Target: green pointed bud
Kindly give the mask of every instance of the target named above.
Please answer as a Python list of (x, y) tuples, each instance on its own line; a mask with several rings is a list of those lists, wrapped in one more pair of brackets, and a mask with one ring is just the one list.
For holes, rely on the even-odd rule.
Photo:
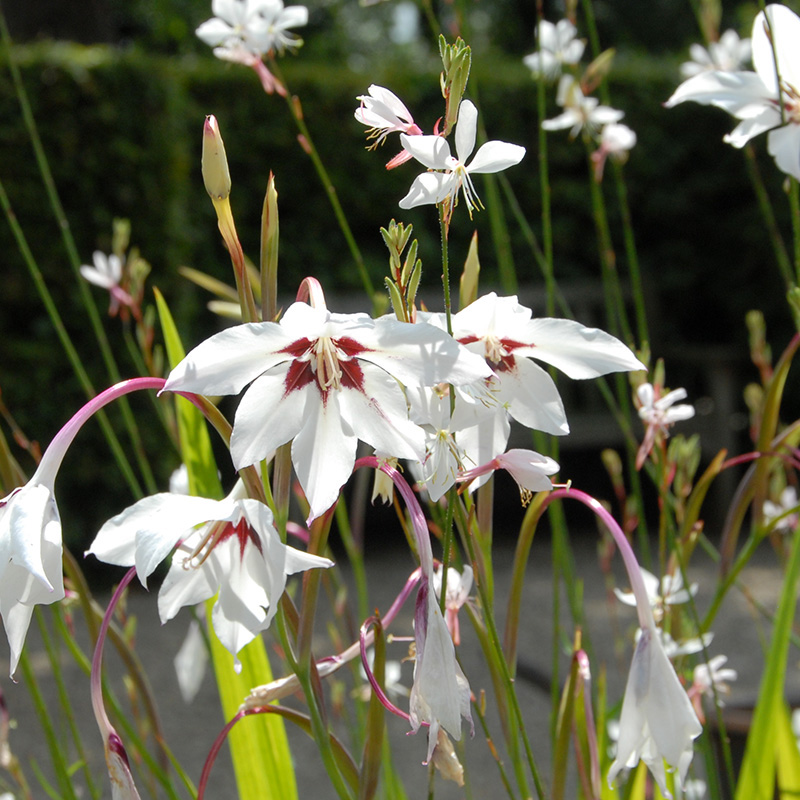
[(202, 159), (201, 161), (204, 184), (207, 191), (213, 201), (219, 201), (227, 199), (231, 190), (231, 180), (224, 145), (216, 119), (213, 115), (209, 115), (205, 121), (203, 133)]
[(389, 294), (394, 313), (398, 320), (408, 322), (408, 317), (405, 305), (398, 287), (388, 276), (384, 281)]
[(478, 255), (478, 235), (476, 230), (472, 238), (460, 280), (460, 290), (459, 295), (460, 305), (460, 309), (463, 309), (475, 301), (478, 295), (478, 285), (480, 270), (480, 265)]
[(443, 136), (448, 136), (457, 120), (459, 106), (467, 84), (471, 63), (471, 49), (459, 36), (453, 45), (448, 45), (444, 36), (440, 35), (439, 40), (439, 47), (444, 69), (440, 77), (441, 90), (446, 102), (445, 122)]
[(262, 319), (266, 321), (273, 321), (277, 314), (277, 285), (279, 237), (278, 195), (275, 185), (274, 174), (270, 172), (267, 189), (262, 211), (260, 265), (261, 275), (261, 291)]

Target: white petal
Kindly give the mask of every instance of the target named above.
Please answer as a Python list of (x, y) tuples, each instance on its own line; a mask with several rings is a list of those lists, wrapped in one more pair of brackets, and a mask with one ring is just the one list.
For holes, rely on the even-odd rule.
[(403, 148), (429, 169), (448, 169), (448, 160), (451, 155), (449, 144), (442, 136), (420, 135), (411, 136), (401, 133), (400, 138)]
[(459, 109), (458, 118), (455, 130), (455, 140), (456, 152), (461, 163), (465, 164), (474, 149), (477, 131), (477, 118), (478, 114), (477, 109), (471, 101), (467, 100), (463, 100), (460, 105)]
[(524, 341), (531, 342), (533, 346), (520, 348), (514, 353), (528, 355), (555, 366), (573, 379), (585, 379), (620, 371), (646, 370), (645, 366), (637, 359), (629, 348), (610, 334), (595, 328), (588, 328), (573, 320), (545, 318), (531, 320), (527, 327), (528, 337)]
[(171, 371), (163, 391), (191, 391), (210, 395), (227, 394), (236, 394), (259, 375), (274, 366), (291, 358), (285, 350), (292, 342), (290, 336), (275, 322), (242, 324), (216, 334), (196, 347)]
[(752, 38), (752, 58), (754, 67), (773, 97), (777, 97), (778, 91), (775, 63), (776, 56), (781, 79), (798, 88), (800, 83), (800, 54), (797, 43), (800, 39), (800, 19), (788, 7), (778, 4), (767, 5), (766, 12), (760, 12), (754, 22)]
[(307, 384), (299, 389), (287, 391), (285, 386), (287, 367), (283, 365), (258, 378), (243, 395), (236, 412), (231, 440), (231, 454), (236, 469), (253, 464), (267, 457), (269, 453), (296, 436), (302, 426), (306, 405), (311, 402), (319, 402), (319, 390), (316, 383)]
[(143, 585), (156, 567), (182, 539), (189, 535), (193, 528), (200, 523), (220, 519), (220, 509), (225, 507), (218, 501), (204, 498), (162, 493), (142, 499), (105, 523), (86, 552), (94, 555), (103, 562), (123, 566), (136, 566), (138, 575)]
[(754, 137), (779, 125), (781, 121), (780, 114), (777, 109), (770, 106), (763, 109), (760, 113), (755, 116), (745, 119), (737, 125), (735, 129), (724, 137), (724, 141), (737, 148), (741, 148)]
[(767, 142), (769, 152), (773, 157), (779, 169), (800, 181), (800, 125), (794, 123), (770, 132)]
[(182, 547), (173, 556), (171, 567), (159, 591), (158, 602), (159, 615), (162, 623), (172, 619), (182, 607), (201, 603), (215, 595), (219, 587), (208, 565), (208, 559), (202, 566), (195, 568), (184, 568), (184, 561), (188, 554)]
[(363, 392), (355, 389), (343, 389), (339, 401), (342, 420), (358, 437), (380, 452), (396, 458), (409, 458), (421, 460), (424, 456), (424, 435), (422, 429), (409, 420), (405, 397), (396, 380), (381, 369), (365, 363), (363, 367)]
[(508, 411), (512, 417), (528, 427), (556, 435), (564, 435), (570, 432), (561, 398), (554, 383), (546, 371), (526, 358), (515, 359), (515, 370), (505, 370), (497, 375), (499, 387), (498, 398), (501, 402), (506, 403)]
[(768, 104), (772, 94), (763, 81), (756, 73), (743, 71), (735, 72), (709, 71), (697, 75), (682, 83), (664, 105), (669, 108), (686, 101), (692, 101), (705, 105), (711, 105), (721, 108), (742, 120), (760, 114)]
[(185, 639), (173, 661), (181, 695), (185, 703), (190, 704), (198, 693), (205, 675), (208, 659), (208, 650), (199, 623), (193, 619), (190, 623)]
[(420, 384), (428, 386), (443, 382), (462, 384), (490, 376), (491, 372), (483, 359), (468, 351), (445, 332), (427, 323), (408, 324), (389, 317), (383, 317), (376, 321), (374, 329), (357, 338), (368, 349), (357, 356), (360, 360), (370, 362), (380, 367), (406, 385)]
[(350, 476), (355, 460), (357, 437), (348, 424), (341, 420), (338, 394), (332, 391), (326, 403), (319, 399), (310, 399), (306, 407), (302, 427), (292, 444), (292, 461), (299, 480), (310, 506), (310, 520), (318, 517), (330, 508), (338, 498), (341, 488)]
[(524, 147), (500, 141), (490, 141), (481, 146), (466, 170), (470, 173), (495, 173), (517, 164), (521, 161), (526, 152)]
[(233, 28), (221, 19), (213, 18), (201, 24), (196, 30), (196, 35), (205, 43), (213, 47), (220, 45), (228, 39), (235, 35)]
[(448, 197), (457, 186), (452, 174), (426, 172), (420, 175), (415, 179), (406, 196), (399, 201), (399, 206), (404, 209), (408, 209), (427, 204), (438, 204)]

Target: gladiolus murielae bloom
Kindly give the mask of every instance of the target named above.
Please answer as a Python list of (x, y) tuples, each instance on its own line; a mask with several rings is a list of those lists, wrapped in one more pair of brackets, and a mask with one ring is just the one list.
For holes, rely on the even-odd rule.
[(144, 498), (103, 525), (88, 552), (105, 562), (125, 566), (135, 566), (143, 585), (159, 563), (177, 546), (169, 571), (159, 592), (159, 611), (162, 622), (172, 619), (182, 606), (199, 604), (220, 592), (212, 614), (214, 628), (221, 642), (234, 656), (260, 632), (268, 627), (274, 615), (288, 575), (308, 569), (333, 566), (329, 560), (294, 549), (281, 543), (269, 508), (258, 501), (244, 497), (242, 483), (238, 482), (231, 494), (222, 501), (165, 493)]
[(237, 469), (259, 462), (281, 445), (292, 440), (292, 462), (310, 507), (312, 520), (326, 511), (336, 500), (355, 463), (357, 441), (361, 439), (388, 456), (422, 461), (425, 450), (424, 431), (408, 419), (406, 398), (400, 386), (431, 385), (441, 382), (464, 383), (489, 376), (487, 365), (440, 330), (427, 324), (404, 323), (388, 317), (375, 320), (364, 314), (333, 314), (326, 309), (298, 302), (291, 305), (279, 322), (246, 323), (216, 334), (191, 351), (169, 375), (165, 389), (215, 395), (236, 394), (249, 384), (236, 412), (231, 441), (232, 458)]

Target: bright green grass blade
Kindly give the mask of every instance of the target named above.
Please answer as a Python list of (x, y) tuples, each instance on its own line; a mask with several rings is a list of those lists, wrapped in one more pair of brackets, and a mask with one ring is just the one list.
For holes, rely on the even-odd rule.
[[(228, 736), (240, 800), (292, 800), (298, 796), (283, 718), (270, 714), (249, 718), (236, 725)], [(227, 721), (234, 716), (252, 687), (272, 681), (272, 675), (263, 640), (259, 637), (239, 653), (243, 668), (239, 674), (234, 671), (232, 657), (213, 633), (210, 617), (214, 599), (207, 602), (212, 657), (224, 716)], [(222, 497), (222, 491), (205, 421), (197, 408), (185, 399), (176, 396), (176, 409), (182, 458), (188, 469), (191, 494), (209, 497)], [(169, 363), (173, 366), (184, 357), (185, 352), (168, 307), (162, 295), (155, 289), (156, 299)]]
[(779, 797), (783, 800), (800, 797), (800, 754), (792, 727), (790, 713), (787, 705), (783, 702), (780, 712), (780, 717), (775, 727), (777, 743), (777, 772), (779, 792)]
[[(222, 491), (205, 420), (199, 410), (187, 400), (176, 396), (176, 411), (182, 459), (188, 470), (190, 491), (191, 495), (214, 498), (222, 498)], [(169, 364), (172, 368), (184, 357), (185, 351), (167, 304), (159, 290), (154, 289)]]
[(774, 796), (778, 748), (781, 736), (779, 721), (785, 705), (783, 697), (790, 633), (798, 595), (798, 579), (800, 575), (800, 534), (795, 534), (782, 592), (773, 630), (772, 638), (752, 723), (747, 740), (744, 758), (735, 795), (736, 800), (771, 800)]
[[(240, 800), (293, 800), (298, 797), (293, 766), (285, 730), (284, 720), (276, 713), (249, 716), (236, 724), (228, 735)], [(272, 675), (263, 640), (258, 638), (238, 653), (243, 667), (238, 675), (234, 670), (232, 657), (213, 633), (211, 621), (212, 598), (207, 604), (212, 655), (223, 709), (226, 719), (232, 719), (252, 687), (272, 681)]]

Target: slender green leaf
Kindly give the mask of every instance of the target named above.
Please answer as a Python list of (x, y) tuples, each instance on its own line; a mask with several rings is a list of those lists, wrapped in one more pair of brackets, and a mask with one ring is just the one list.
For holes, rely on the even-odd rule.
[(748, 736), (736, 793), (735, 800), (772, 800), (775, 788), (778, 746), (781, 734), (779, 722), (784, 705), (783, 695), (790, 635), (798, 594), (798, 584), (800, 577), (800, 534), (795, 534), (782, 592), (773, 630), (772, 638), (752, 723)]

